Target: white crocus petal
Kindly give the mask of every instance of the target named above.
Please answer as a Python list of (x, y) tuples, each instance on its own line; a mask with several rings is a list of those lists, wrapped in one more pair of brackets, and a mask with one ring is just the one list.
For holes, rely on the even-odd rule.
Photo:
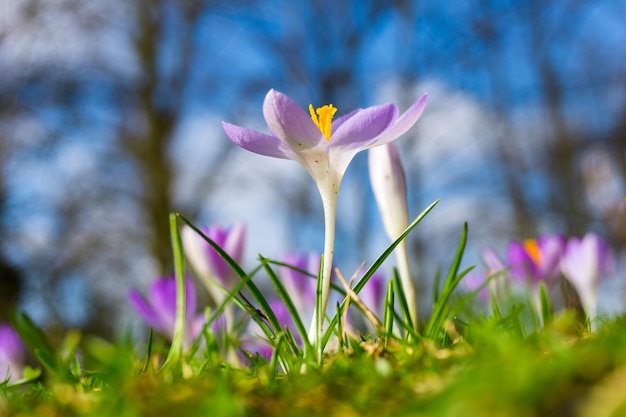
[(183, 249), (187, 259), (192, 269), (205, 286), (213, 299), (218, 303), (225, 297), (224, 293), (217, 287), (210, 264), (207, 257), (207, 243), (197, 232), (187, 225), (183, 225), (181, 232), (181, 237), (183, 245)]

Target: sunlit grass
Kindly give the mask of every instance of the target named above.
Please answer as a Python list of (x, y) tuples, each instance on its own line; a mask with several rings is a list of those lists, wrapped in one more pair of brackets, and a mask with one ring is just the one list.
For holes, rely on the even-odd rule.
[[(386, 286), (384, 316), (371, 318), (372, 311), (363, 312), (357, 296), (398, 242), (408, 234), (434, 206), (434, 202), (409, 227), (364, 273), (351, 288), (334, 287), (340, 298), (335, 309), (329, 309), (319, 340), (308, 340), (304, 319), (275, 271), (285, 264), (260, 256), (258, 265), (247, 272), (208, 238), (203, 236), (230, 265), (241, 279), (218, 307), (206, 310), (207, 322), (192, 346), (183, 347), (185, 297), (178, 297), (175, 333), (171, 343), (151, 332), (144, 340), (125, 334), (113, 342), (71, 330), (59, 343), (54, 343), (25, 315), (17, 312), (12, 323), (29, 351), (32, 367), (25, 368), (20, 379), (7, 380), (0, 385), (0, 416), (207, 416), (275, 415), (330, 416), (432, 415), (441, 416), (611, 416), (626, 415), (626, 399), (622, 392), (626, 379), (626, 321), (621, 317), (605, 318), (595, 331), (572, 310), (554, 311), (546, 291), (540, 290), (540, 309), (535, 308), (532, 298), (512, 296), (497, 299), (493, 293), (489, 307), (474, 298), (479, 290), (464, 294), (456, 288), (470, 269), (460, 269), (469, 230), (465, 224), (449, 267), (433, 293), (432, 310), (420, 323), (412, 324), (397, 272)], [(293, 321), (293, 328), (283, 326), (267, 297), (254, 282), (264, 272)], [(257, 324), (271, 355), (264, 357), (248, 347), (240, 338), (251, 319)], [(185, 266), (178, 234), (180, 216), (171, 216), (178, 294), (182, 293)], [(238, 308), (237, 322), (223, 335), (212, 326), (230, 303)], [(348, 309), (373, 325), (374, 334), (346, 324), (345, 315)]]

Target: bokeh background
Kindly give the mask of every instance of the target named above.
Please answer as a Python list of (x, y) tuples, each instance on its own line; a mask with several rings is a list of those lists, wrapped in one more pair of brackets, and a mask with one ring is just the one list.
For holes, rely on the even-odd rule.
[[(333, 103), (342, 115), (354, 108), (392, 101), (404, 110), (426, 90), (430, 102), (419, 124), (397, 142), (407, 173), (412, 216), (438, 197), (443, 201), (410, 237), (414, 274), (425, 295), (438, 267), (448, 268), (465, 220), (471, 227), (465, 266), (479, 262), (482, 248), (489, 245), (502, 254), (507, 241), (558, 232), (575, 237), (592, 230), (610, 241), (617, 258), (613, 278), (602, 283), (600, 312), (622, 310), (625, 294), (621, 256), (626, 230), (624, 207), (626, 163), (626, 0), (486, 0), (482, 1), (276, 0), (0, 0), (0, 320), (14, 307), (22, 308), (46, 328), (76, 327), (110, 336), (133, 316), (125, 303), (129, 287), (145, 288), (152, 279), (173, 270), (167, 215), (176, 210), (199, 224), (247, 222), (246, 264), (252, 266), (258, 253), (276, 258), (287, 250), (322, 250), (323, 221), (319, 196), (308, 174), (295, 163), (250, 154), (234, 146), (221, 131), (221, 119), (265, 131), (261, 108), (264, 95), (271, 87), (286, 93), (303, 106)], [(348, 169), (339, 198), (337, 264), (348, 277), (361, 261), (371, 262), (387, 245), (368, 184), (366, 155), (359, 155)]]

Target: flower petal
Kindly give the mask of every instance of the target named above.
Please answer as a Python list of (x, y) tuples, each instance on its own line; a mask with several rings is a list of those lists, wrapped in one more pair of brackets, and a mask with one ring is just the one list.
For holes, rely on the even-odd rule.
[(263, 106), (263, 114), (269, 129), (280, 141), (296, 152), (313, 147), (325, 140), (320, 130), (314, 123), (309, 115), (289, 97), (284, 94), (272, 89), (267, 93)]
[(161, 327), (160, 319), (154, 311), (152, 307), (148, 304), (142, 295), (135, 289), (131, 289), (128, 295), (128, 299), (130, 303), (133, 308), (149, 326), (159, 330)]
[(153, 282), (149, 290), (149, 299), (158, 319), (159, 326), (154, 328), (167, 335), (172, 337), (174, 329), (176, 312), (176, 283), (174, 278), (160, 278)]
[(383, 104), (385, 105), (374, 106), (355, 112), (351, 113), (349, 117), (341, 121), (331, 137), (331, 145), (334, 147), (344, 147), (357, 148), (360, 150), (365, 149), (366, 145), (373, 139), (377, 137), (386, 130), (397, 116), (398, 111), (396, 106), (392, 104)]
[(253, 130), (225, 122), (222, 122), (223, 129), (231, 141), (242, 148), (255, 153), (267, 156), (285, 159), (294, 159), (294, 153), (276, 137)]
[(416, 123), (421, 116), (426, 106), (428, 96), (426, 92), (408, 109), (385, 131), (369, 146), (375, 146), (391, 142), (405, 133)]

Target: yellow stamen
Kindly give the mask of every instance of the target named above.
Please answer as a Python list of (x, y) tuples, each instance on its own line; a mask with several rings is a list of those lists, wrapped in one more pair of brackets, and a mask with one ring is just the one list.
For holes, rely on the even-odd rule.
[(541, 262), (542, 256), (538, 243), (535, 239), (528, 239), (523, 242), (524, 248), (532, 260), (535, 264), (539, 264)]
[(314, 111), (312, 104), (309, 105), (309, 110), (311, 118), (315, 124), (320, 130), (328, 143), (330, 141), (332, 120), (337, 110), (332, 104), (325, 105), (318, 108)]

